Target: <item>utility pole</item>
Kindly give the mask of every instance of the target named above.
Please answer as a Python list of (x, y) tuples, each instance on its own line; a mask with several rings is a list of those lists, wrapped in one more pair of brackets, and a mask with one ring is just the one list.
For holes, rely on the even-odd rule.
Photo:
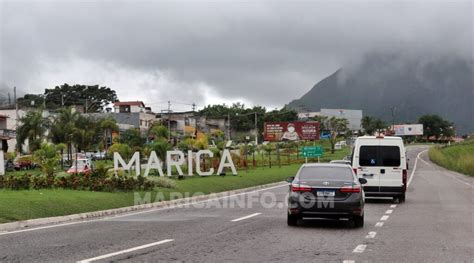
[(194, 128), (195, 128), (194, 133), (194, 137), (196, 140), (198, 132), (197, 117), (195, 112), (196, 106), (196, 105), (193, 101), (192, 108), (194, 120)]
[(255, 114), (255, 144), (258, 145), (258, 133), (257, 118), (257, 112), (253, 113)]
[(64, 96), (65, 95), (61, 94), (61, 106), (64, 107)]
[(392, 122), (392, 131), (394, 131), (395, 120), (395, 116), (396, 106), (393, 106), (389, 109), (391, 110)]
[(171, 115), (170, 117), (171, 109), (171, 103), (172, 102), (168, 101), (168, 111), (167, 109), (168, 117), (168, 139), (169, 143), (171, 140), (171, 130), (170, 119)]
[(19, 111), (18, 107), (17, 98), (16, 86), (14, 86), (14, 101), (15, 105), (16, 121), (16, 128), (18, 127), (19, 117)]
[(228, 113), (228, 118), (227, 131), (228, 135), (227, 133), (228, 140), (231, 140), (231, 134), (230, 127), (231, 129), (230, 120), (230, 113)]
[(85, 112), (87, 115), (88, 106), (87, 99), (85, 99)]

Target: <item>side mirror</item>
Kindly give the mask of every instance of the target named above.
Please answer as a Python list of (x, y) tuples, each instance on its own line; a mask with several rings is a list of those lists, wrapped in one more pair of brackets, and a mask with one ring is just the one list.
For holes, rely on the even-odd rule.
[(285, 180), (287, 181), (285, 182), (292, 183), (295, 178), (296, 177), (289, 177)]
[(363, 178), (360, 178), (358, 179), (360, 184), (366, 184), (367, 183), (367, 179)]

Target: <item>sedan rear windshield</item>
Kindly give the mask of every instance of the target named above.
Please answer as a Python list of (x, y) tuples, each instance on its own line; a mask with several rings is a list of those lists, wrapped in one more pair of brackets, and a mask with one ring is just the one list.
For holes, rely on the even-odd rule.
[(350, 168), (340, 167), (303, 167), (299, 175), (299, 180), (328, 180), (353, 181), (354, 179), (352, 172)]
[(400, 166), (401, 161), (400, 158), (401, 157), (400, 150), (399, 146), (361, 146), (359, 156), (359, 166), (377, 166), (396, 167)]

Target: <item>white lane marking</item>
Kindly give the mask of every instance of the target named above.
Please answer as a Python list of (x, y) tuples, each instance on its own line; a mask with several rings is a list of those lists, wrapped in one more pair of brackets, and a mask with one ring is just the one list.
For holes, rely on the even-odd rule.
[(389, 216), (387, 215), (385, 215), (380, 218), (381, 221), (385, 221), (388, 220)]
[(357, 246), (353, 251), (353, 253), (363, 253), (365, 250), (367, 246), (368, 245), (361, 244)]
[(390, 208), (396, 208), (397, 206), (395, 203), (394, 205), (390, 205)]
[(236, 222), (250, 218), (260, 215), (262, 213), (256, 213), (246, 216), (231, 220), (232, 222)]
[(416, 158), (414, 166), (411, 174), (407, 184), (407, 187), (410, 186), (411, 183), (414, 177), (415, 172), (417, 167), (418, 160), (420, 159), (420, 155), (425, 152), (428, 151), (426, 150), (428, 149), (424, 150), (419, 153), (418, 154)]
[(186, 202), (183, 204), (171, 205), (166, 207), (156, 208), (147, 209), (146, 211), (141, 211), (132, 213), (128, 213), (103, 217), (95, 219), (66, 223), (57, 224), (38, 227), (0, 233), (0, 237), (2, 235), (14, 234), (18, 233), (34, 231), (39, 230), (59, 227), (80, 224), (88, 223), (118, 218), (137, 215), (140, 214), (155, 212), (165, 210), (179, 208), (188, 205), (193, 205), (228, 198), (264, 191), (282, 187), (288, 187), (287, 182), (286, 184), (269, 187), (255, 190), (249, 192), (245, 192), (226, 196), (209, 199), (200, 201), (192, 202)]
[(375, 238), (375, 237), (377, 233), (372, 231), (373, 232), (369, 232), (367, 236), (366, 234), (366, 238), (371, 238), (369, 239)]
[(386, 211), (385, 214), (391, 214), (394, 212), (392, 211), (394, 210), (390, 209)]
[(432, 167), (434, 166), (423, 159), (421, 158), (419, 159), (427, 165), (431, 167)]
[(107, 254), (100, 256), (83, 260), (77, 262), (80, 263), (86, 263), (95, 261), (123, 254), (132, 252), (134, 251), (143, 249), (155, 246), (174, 241), (174, 239), (166, 239), (160, 241), (132, 248), (116, 252)]
[[(464, 184), (468, 186), (471, 186), (471, 184), (463, 180), (462, 180), (451, 174), (448, 174), (444, 173), (448, 176), (454, 179), (459, 182)], [(421, 162), (422, 160), (423, 162), (431, 167), (435, 167), (433, 165), (424, 160), (425, 159), (420, 158)]]
[(346, 263), (355, 263), (355, 260), (344, 260), (341, 262)]
[(375, 227), (382, 227), (384, 224), (384, 222), (377, 222), (375, 225)]

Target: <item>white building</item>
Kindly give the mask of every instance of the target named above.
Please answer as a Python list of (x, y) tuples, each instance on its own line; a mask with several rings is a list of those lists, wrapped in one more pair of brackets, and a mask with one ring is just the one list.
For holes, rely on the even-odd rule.
[[(4, 138), (6, 139), (8, 147), (8, 152), (15, 152), (17, 143), (16, 136), (16, 129), (18, 125), (17, 113), (15, 108), (6, 108), (4, 109), (0, 109), (0, 116), (2, 116), (1, 120), (0, 129), (0, 133), (6, 135)], [(18, 119), (26, 115), (26, 111), (19, 109), (18, 112)]]

